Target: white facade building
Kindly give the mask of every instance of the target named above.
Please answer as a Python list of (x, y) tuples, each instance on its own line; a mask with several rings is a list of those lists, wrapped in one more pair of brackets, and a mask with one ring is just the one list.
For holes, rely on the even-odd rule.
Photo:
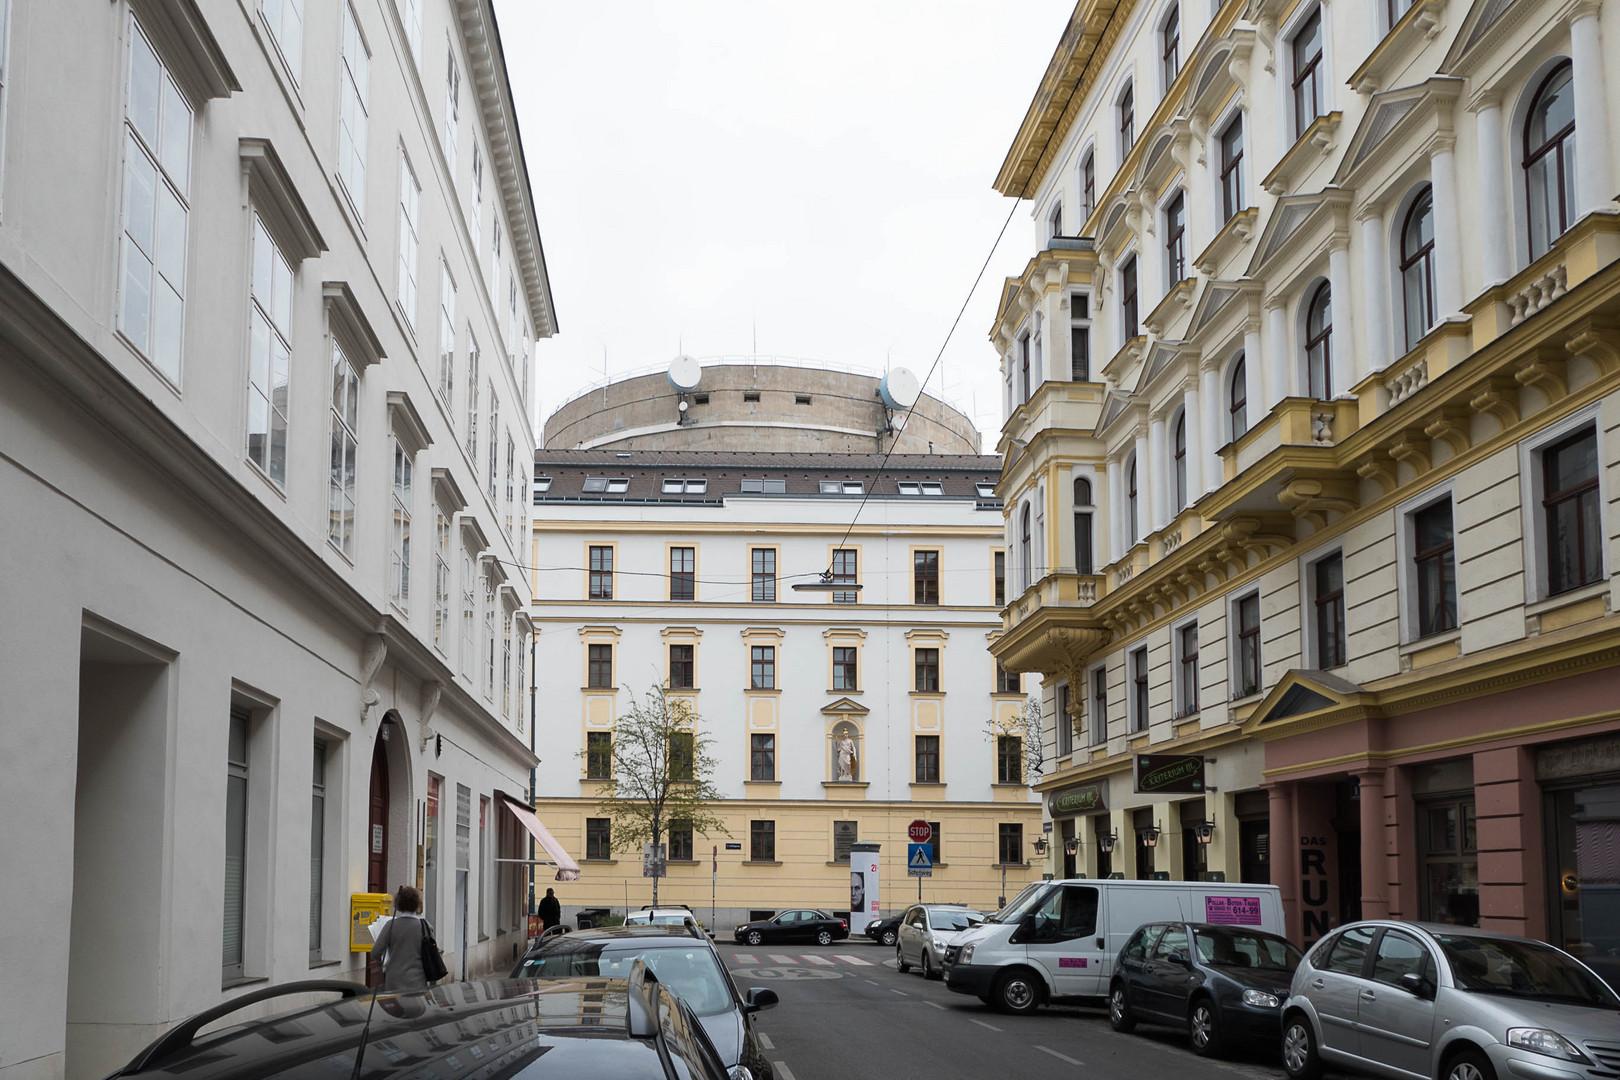
[(494, 862), (525, 847), (498, 794), (525, 795), (533, 760), (525, 716), (527, 614), (513, 584), (528, 512), (532, 340), (555, 332), (549, 287), (492, 7), (487, 0), (8, 0), (0, 8), (0, 551), (0, 678), (13, 748), (0, 767), (14, 810), (0, 842), (0, 956), (0, 1077), (103, 1076), (176, 1020), (267, 982), (365, 975), (365, 956), (350, 950), (350, 895), (421, 882), (453, 973), (504, 967), (522, 941), (524, 873)]

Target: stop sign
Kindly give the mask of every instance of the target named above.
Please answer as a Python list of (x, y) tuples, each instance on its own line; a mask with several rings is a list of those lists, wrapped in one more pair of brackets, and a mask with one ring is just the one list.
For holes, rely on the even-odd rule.
[(918, 819), (909, 824), (908, 831), (908, 838), (915, 843), (928, 843), (933, 833), (931, 827), (927, 821)]

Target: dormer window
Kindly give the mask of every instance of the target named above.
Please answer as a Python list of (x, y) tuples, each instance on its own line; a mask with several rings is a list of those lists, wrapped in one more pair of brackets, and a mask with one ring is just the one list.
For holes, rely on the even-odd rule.
[(662, 483), (662, 493), (669, 494), (701, 494), (706, 492), (707, 479), (675, 478), (665, 478)]
[(785, 480), (778, 478), (745, 478), (740, 480), (740, 492), (745, 493), (774, 494), (785, 494)]

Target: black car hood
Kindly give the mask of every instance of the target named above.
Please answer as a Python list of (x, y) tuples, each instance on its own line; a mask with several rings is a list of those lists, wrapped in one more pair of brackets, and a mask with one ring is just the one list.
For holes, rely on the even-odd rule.
[(723, 1012), (699, 1017), (699, 1021), (722, 1061), (728, 1069), (738, 1064), (742, 1057), (745, 1028), (745, 1019), (740, 1010)]

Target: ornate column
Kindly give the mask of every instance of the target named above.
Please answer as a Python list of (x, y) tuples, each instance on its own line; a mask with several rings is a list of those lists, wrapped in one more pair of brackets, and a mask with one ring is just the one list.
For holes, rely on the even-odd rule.
[(1376, 207), (1368, 207), (1358, 220), (1361, 227), (1363, 258), (1363, 292), (1361, 305), (1366, 327), (1364, 346), (1369, 371), (1382, 371), (1390, 362), (1389, 306), (1392, 298), (1388, 288), (1389, 263), (1385, 244), (1382, 217)]
[[(1295, 361), (1294, 346), (1287, 331), (1286, 314), (1282, 299), (1266, 303), (1266, 336), (1264, 358), (1267, 384), (1266, 393), (1258, 415), (1267, 412), (1284, 398), (1295, 395), (1294, 383), (1298, 365)], [(1257, 367), (1260, 357), (1251, 358), (1246, 355), (1246, 364)]]
[[(1203, 479), (1204, 442), (1202, 418), (1199, 408), (1199, 395), (1197, 374), (1188, 375), (1183, 391), (1183, 400), (1187, 439), (1186, 465), (1188, 502), (1192, 503), (1205, 489)], [(1211, 438), (1214, 439), (1214, 429), (1211, 429)]]
[[(1156, 414), (1151, 418), (1149, 443), (1150, 471), (1147, 486), (1150, 494), (1151, 518), (1150, 532), (1164, 527), (1169, 518), (1170, 492), (1170, 459), (1168, 454), (1165, 417)], [(1139, 493), (1142, 488), (1142, 478), (1139, 472)]]
[[(1275, 398), (1267, 398), (1263, 389), (1265, 357), (1262, 350), (1261, 329), (1260, 319), (1251, 305), (1251, 313), (1245, 324), (1244, 335), (1244, 359), (1248, 425), (1252, 427), (1269, 411), (1269, 407), (1283, 395), (1277, 394)], [(1277, 346), (1273, 343), (1272, 349), (1277, 352)], [(1278, 313), (1280, 319), (1281, 310), (1279, 306)]]
[[(1437, 320), (1442, 320), (1460, 311), (1462, 302), (1460, 232), (1457, 204), (1457, 186), (1455, 166), (1454, 137), (1445, 134), (1434, 141), (1430, 156), (1431, 188), (1433, 200), (1436, 267), (1435, 282), (1435, 308)], [(1504, 216), (1508, 213), (1507, 203), (1486, 204), (1481, 217)]]
[(1151, 517), (1151, 500), (1150, 491), (1154, 485), (1149, 450), (1149, 441), (1146, 430), (1139, 426), (1135, 441), (1135, 461), (1137, 486), (1136, 515), (1136, 533), (1139, 540), (1144, 538), (1152, 532)]
[(1388, 917), (1388, 870), (1385, 852), (1384, 786), (1386, 769), (1376, 768), (1355, 772), (1360, 784), (1360, 850), (1362, 919), (1382, 919)]
[[(1481, 212), (1477, 216), (1481, 248), (1481, 266), (1485, 288), (1500, 283), (1511, 277), (1510, 232), (1512, 215), (1505, 210), (1509, 206), (1504, 168), (1509, 158), (1505, 147), (1501, 103), (1495, 94), (1480, 99), (1475, 108), (1478, 161), (1476, 179), (1478, 186)], [(1502, 213), (1491, 212), (1493, 208), (1504, 208)]]
[(1199, 493), (1213, 490), (1221, 485), (1224, 479), (1223, 463), (1217, 449), (1228, 441), (1228, 433), (1223, 424), (1221, 409), (1220, 373), (1214, 359), (1203, 358), (1199, 367), (1202, 384), (1201, 406), (1203, 411), (1203, 422), (1201, 429), (1204, 466), (1202, 472), (1203, 485)]
[(1271, 881), (1279, 887), (1285, 925), (1291, 933), (1290, 940), (1299, 946), (1303, 941), (1299, 900), (1300, 890), (1299, 846), (1295, 807), (1295, 786), (1291, 783), (1281, 783), (1267, 789), (1269, 797), (1269, 816), (1268, 843), (1271, 866)]
[(1570, 18), (1576, 150), (1576, 198), (1578, 215), (1584, 215), (1609, 203), (1613, 194), (1608, 138), (1606, 93), (1599, 21), (1602, 0), (1579, 0)]
[(1123, 477), (1124, 471), (1123, 462), (1111, 459), (1106, 462), (1108, 493), (1109, 543), (1107, 552), (1101, 554), (1098, 565), (1106, 565), (1123, 557), (1128, 549), (1128, 523), (1126, 519)]
[(1352, 385), (1358, 382), (1361, 374), (1354, 338), (1350, 279), (1350, 265), (1348, 245), (1348, 232), (1340, 233), (1336, 228), (1329, 252), (1329, 278), (1331, 293), (1332, 331), (1330, 341), (1330, 359), (1333, 376), (1330, 391), (1332, 397), (1348, 396)]

